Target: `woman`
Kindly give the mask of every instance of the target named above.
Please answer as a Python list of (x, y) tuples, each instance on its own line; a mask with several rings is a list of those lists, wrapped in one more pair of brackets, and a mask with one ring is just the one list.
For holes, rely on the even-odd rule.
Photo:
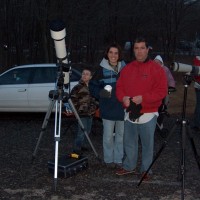
[[(89, 85), (91, 93), (97, 98), (99, 99), (100, 116), (103, 122), (103, 149), (104, 161), (108, 167), (114, 168), (116, 166), (121, 166), (123, 155), (123, 146), (124, 124), (124, 110), (122, 104), (117, 100), (115, 92), (116, 92), (116, 82), (119, 77), (120, 72), (125, 65), (124, 61), (121, 61), (122, 57), (122, 53), (121, 48), (118, 44), (112, 44), (105, 50), (105, 55), (100, 64), (100, 68), (94, 75), (92, 80), (91, 80)], [(108, 85), (112, 87), (111, 93), (105, 90), (104, 87)]]

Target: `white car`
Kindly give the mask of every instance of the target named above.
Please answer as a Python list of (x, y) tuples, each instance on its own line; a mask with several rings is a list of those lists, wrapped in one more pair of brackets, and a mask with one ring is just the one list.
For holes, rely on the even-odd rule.
[[(69, 69), (65, 70), (67, 67), (59, 67), (55, 64), (33, 64), (29, 65), (24, 65), (15, 67), (8, 70), (4, 72), (0, 75), (0, 112), (47, 112), (49, 106), (51, 101), (49, 97), (49, 92), (52, 90), (58, 90), (58, 80), (62, 79), (62, 75), (61, 72), (69, 70)], [(77, 68), (71, 67), (70, 73), (68, 72), (70, 78), (67, 83), (68, 89), (64, 85), (66, 82), (63, 84), (65, 92), (69, 93), (69, 89), (71, 89), (77, 84), (81, 77), (81, 69), (80, 71), (76, 65)], [(63, 82), (61, 81), (61, 88)]]

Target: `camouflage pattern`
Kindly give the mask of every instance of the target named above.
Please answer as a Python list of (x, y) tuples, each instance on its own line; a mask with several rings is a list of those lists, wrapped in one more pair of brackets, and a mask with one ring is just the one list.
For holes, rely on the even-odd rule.
[(71, 95), (71, 99), (77, 111), (80, 116), (89, 116), (94, 115), (98, 107), (98, 103), (95, 98), (90, 95), (89, 89), (87, 85), (86, 85), (81, 79), (78, 84), (73, 88), (70, 95)]

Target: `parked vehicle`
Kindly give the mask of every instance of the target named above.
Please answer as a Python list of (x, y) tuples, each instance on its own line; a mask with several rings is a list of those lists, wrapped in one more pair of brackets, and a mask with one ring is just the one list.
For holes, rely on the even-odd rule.
[[(8, 70), (4, 72), (0, 75), (0, 112), (47, 112), (50, 102), (49, 93), (52, 90), (57, 90), (57, 82), (60, 72), (59, 67), (55, 64), (32, 64), (30, 65), (24, 65), (15, 67)], [(78, 82), (81, 76), (81, 70), (79, 70), (79, 66), (71, 67), (70, 80), (68, 86), (71, 90)], [(64, 87), (65, 91), (69, 93), (69, 89), (66, 87)]]

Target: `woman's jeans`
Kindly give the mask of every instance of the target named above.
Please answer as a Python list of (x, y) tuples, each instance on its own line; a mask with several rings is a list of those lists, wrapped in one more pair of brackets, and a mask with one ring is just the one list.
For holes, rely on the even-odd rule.
[(122, 159), (124, 154), (123, 147), (124, 126), (124, 121), (114, 121), (110, 120), (102, 119), (103, 123), (103, 146), (104, 162), (107, 163), (122, 163)]
[[(75, 140), (75, 149), (80, 149), (82, 145), (83, 146), (86, 146), (87, 144), (87, 139), (85, 135), (85, 134), (81, 128), (79, 124), (78, 123), (78, 127), (77, 134)], [(80, 121), (81, 120), (86, 131), (88, 135), (89, 135), (91, 131), (93, 118), (88, 116), (89, 117), (80, 117)]]
[(140, 171), (141, 172), (147, 171), (147, 170), (152, 162), (153, 158), (154, 140), (154, 134), (157, 120), (157, 116), (154, 116), (149, 122), (142, 124), (138, 124), (132, 123), (128, 121), (125, 121), (124, 143), (124, 148), (125, 154), (123, 164), (123, 168), (127, 170), (133, 170), (135, 169), (137, 165), (138, 155), (138, 147), (139, 137), (141, 142), (142, 148), (142, 161)]
[(196, 98), (196, 103), (194, 115), (194, 126), (200, 128), (200, 89), (195, 88)]

